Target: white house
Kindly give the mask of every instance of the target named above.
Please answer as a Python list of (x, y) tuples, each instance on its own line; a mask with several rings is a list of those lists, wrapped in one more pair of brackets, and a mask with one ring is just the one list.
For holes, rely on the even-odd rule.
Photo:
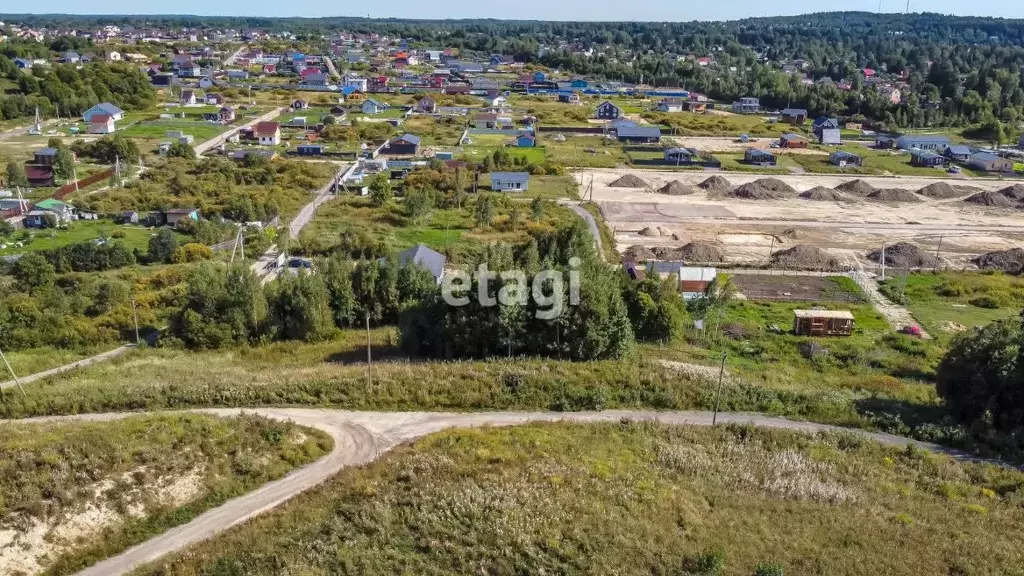
[(261, 145), (275, 146), (280, 144), (281, 140), (280, 129), (280, 124), (276, 122), (259, 122), (254, 127), (253, 131), (254, 135), (258, 140)]

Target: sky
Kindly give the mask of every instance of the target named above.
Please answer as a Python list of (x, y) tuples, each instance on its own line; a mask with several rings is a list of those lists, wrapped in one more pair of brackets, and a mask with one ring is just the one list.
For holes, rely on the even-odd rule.
[[(50, 0), (42, 5), (47, 13), (98, 14), (168, 13), (206, 15), (299, 16), (354, 16), (445, 19), (450, 18), (484, 18), (550, 20), (618, 20), (651, 21), (727, 20), (755, 16), (792, 15), (826, 11), (879, 11), (879, 0), (715, 0), (710, 2), (650, 1), (637, 4), (628, 0), (511, 0), (484, 2), (477, 0), (391, 0), (376, 2), (353, 0), (304, 0), (295, 3), (276, 0), (179, 0), (169, 3), (141, 3), (136, 0)], [(1024, 18), (1024, 3), (1020, 0), (986, 1), (980, 6), (961, 0), (910, 0), (911, 10), (951, 14)], [(903, 12), (906, 8), (906, 0), (882, 0), (882, 12)], [(17, 4), (18, 9), (31, 8), (25, 4)]]

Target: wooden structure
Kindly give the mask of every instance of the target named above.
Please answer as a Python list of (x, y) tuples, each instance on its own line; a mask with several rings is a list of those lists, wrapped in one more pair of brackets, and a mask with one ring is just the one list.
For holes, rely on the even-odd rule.
[(794, 310), (794, 334), (806, 336), (851, 336), (854, 322), (854, 317), (850, 311), (828, 310)]

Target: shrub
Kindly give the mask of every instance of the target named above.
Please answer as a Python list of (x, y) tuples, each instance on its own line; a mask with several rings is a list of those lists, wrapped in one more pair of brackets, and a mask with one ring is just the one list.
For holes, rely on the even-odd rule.
[(784, 570), (781, 564), (773, 562), (761, 562), (755, 567), (754, 576), (784, 576)]
[(1000, 301), (994, 297), (989, 295), (983, 295), (970, 299), (969, 303), (974, 306), (987, 309), (997, 309), (1001, 307)]
[(116, 230), (111, 233), (110, 237), (116, 239), (121, 239), (126, 237), (126, 235), (125, 231), (121, 230)]
[(725, 564), (725, 558), (724, 551), (719, 548), (713, 548), (705, 551), (700, 554), (687, 558), (684, 564), (684, 569), (689, 573), (702, 576), (715, 576), (720, 574)]
[(213, 253), (211, 248), (207, 245), (195, 243), (188, 243), (175, 249), (171, 256), (172, 263), (190, 263), (208, 260), (212, 257)]

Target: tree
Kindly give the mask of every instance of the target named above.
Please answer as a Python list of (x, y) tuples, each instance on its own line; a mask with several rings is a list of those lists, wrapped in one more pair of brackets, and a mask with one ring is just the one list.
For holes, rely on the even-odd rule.
[(325, 126), (334, 126), (337, 122), (337, 118), (333, 115), (328, 114), (323, 117), (322, 121)]
[(159, 263), (170, 262), (173, 254), (178, 247), (178, 241), (176, 236), (170, 228), (163, 227), (156, 235), (152, 236), (149, 240), (147, 256), (150, 262)]
[(675, 280), (672, 276), (664, 281), (656, 277), (648, 277), (641, 281), (625, 280), (626, 284), (623, 294), (635, 337), (638, 341), (653, 342), (670, 342), (681, 337), (684, 329), (685, 307), (675, 288)]
[(490, 195), (486, 194), (480, 194), (477, 199), (474, 214), (476, 226), (481, 227), (487, 227), (491, 225), (494, 217), (494, 202)]
[(316, 275), (303, 273), (296, 275), (282, 275), (268, 290), (268, 301), (270, 305), (272, 323), (278, 338), (311, 342), (323, 340), (330, 337), (334, 329), (334, 321), (329, 303), (329, 294), (323, 279)]
[(29, 183), (23, 167), (24, 166), (12, 160), (7, 163), (5, 171), (5, 182), (8, 187), (28, 187)]
[(405, 197), (404, 204), (407, 217), (414, 223), (419, 223), (429, 215), (434, 206), (433, 194), (423, 188), (419, 190), (410, 190)]
[(187, 243), (176, 248), (172, 253), (170, 259), (172, 263), (189, 263), (212, 259), (213, 254), (211, 248), (205, 244), (193, 243)]
[(65, 147), (57, 148), (57, 151), (54, 160), (53, 167), (54, 175), (58, 178), (68, 182), (74, 176), (75, 170), (75, 164), (74, 155), (71, 150)]
[(218, 348), (232, 343), (257, 342), (265, 332), (268, 314), (267, 300), (260, 281), (248, 266), (235, 266), (225, 271), (223, 267), (214, 263), (202, 263), (193, 268), (186, 281), (181, 307), (171, 317), (170, 332), (190, 348)]
[(166, 156), (174, 158), (182, 158), (192, 160), (196, 159), (196, 154), (192, 146), (184, 142), (174, 142), (168, 149)]
[(6, 220), (0, 220), (0, 237), (10, 237), (16, 230), (14, 226)]
[(356, 305), (352, 282), (353, 264), (344, 254), (334, 254), (322, 262), (319, 267), (319, 271), (324, 280), (329, 296), (329, 303), (335, 325), (340, 328), (348, 327), (356, 324)]
[(370, 199), (373, 206), (380, 207), (388, 205), (393, 200), (393, 191), (391, 183), (387, 175), (380, 173), (371, 180), (370, 187)]
[(54, 267), (40, 254), (30, 252), (18, 259), (13, 268), (12, 273), (19, 287), (27, 288), (30, 293), (53, 285), (56, 277)]
[(534, 221), (539, 221), (544, 217), (545, 208), (544, 201), (539, 197), (535, 197), (531, 203), (531, 211), (532, 217)]

